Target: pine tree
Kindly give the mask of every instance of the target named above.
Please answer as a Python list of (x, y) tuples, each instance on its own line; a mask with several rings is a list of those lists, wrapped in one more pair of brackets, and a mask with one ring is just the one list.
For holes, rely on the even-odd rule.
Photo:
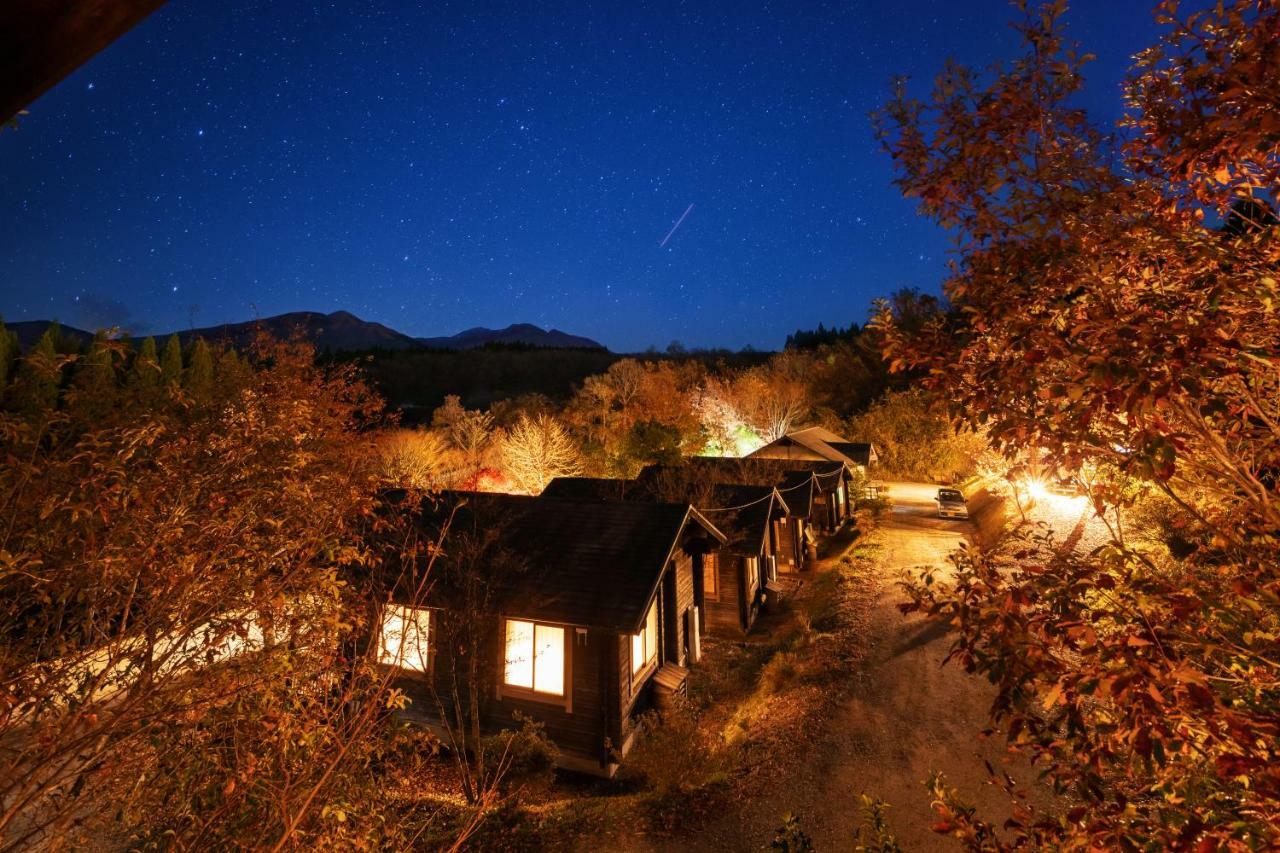
[(153, 338), (147, 337), (142, 342), (130, 368), (126, 382), (126, 387), (130, 395), (141, 402), (151, 405), (157, 397), (160, 385), (160, 370), (156, 344)]
[(188, 368), (183, 378), (184, 387), (192, 398), (198, 401), (204, 401), (209, 398), (213, 390), (214, 370), (211, 351), (204, 339), (197, 337), (190, 348)]
[(0, 397), (2, 397), (13, 369), (14, 364), (19, 353), (19, 346), (16, 334), (7, 330), (1, 317), (0, 319)]
[(96, 336), (87, 353), (79, 358), (72, 378), (68, 407), (72, 418), (81, 428), (94, 428), (109, 416), (116, 406), (118, 393), (112, 345), (102, 334)]
[(219, 354), (215, 365), (216, 387), (220, 396), (229, 393), (234, 393), (246, 383), (251, 372), (251, 368), (238, 354), (234, 348), (228, 347)]
[(55, 345), (57, 330), (52, 324), (42, 335), (36, 345), (22, 360), (19, 364), (12, 393), (13, 408), (32, 420), (38, 419), (56, 407), (61, 377), (61, 367)]
[(176, 333), (168, 339), (160, 361), (160, 373), (161, 385), (166, 388), (170, 388), (181, 383), (183, 369), (181, 345)]

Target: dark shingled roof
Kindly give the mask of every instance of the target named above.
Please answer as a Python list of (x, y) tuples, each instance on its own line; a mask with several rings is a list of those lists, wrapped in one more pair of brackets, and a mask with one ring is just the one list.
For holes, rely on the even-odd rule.
[[(659, 502), (663, 499), (680, 499), (692, 504), (702, 513), (727, 537), (734, 550), (752, 554), (762, 549), (775, 502), (773, 486), (732, 483), (709, 483), (704, 480), (675, 481), (658, 486), (655, 481), (659, 472), (684, 470), (679, 467), (650, 466), (649, 476), (635, 480), (577, 477), (555, 478), (545, 489), (542, 496), (583, 501), (608, 501)], [(783, 502), (781, 507), (784, 511), (788, 508)]]
[[(732, 482), (774, 486), (779, 489), (791, 515), (801, 517), (809, 516), (815, 487), (822, 491), (831, 491), (838, 485), (840, 472), (846, 469), (844, 463), (836, 461), (783, 459), (764, 457), (748, 457), (744, 458), (699, 456), (686, 458), (683, 465), (692, 468), (712, 482)], [(673, 467), (652, 465), (645, 468), (637, 479), (641, 482)], [(803, 487), (806, 480), (811, 484), (809, 488)]]
[(735, 551), (750, 555), (758, 554), (764, 547), (770, 518), (778, 499), (772, 486), (729, 484), (719, 484), (712, 487), (711, 497), (698, 507), (729, 539), (729, 545)]
[[(497, 530), (501, 547), (521, 560), (525, 567), (504, 591), (509, 614), (569, 624), (606, 627), (630, 634), (638, 630), (670, 556), (680, 543), (689, 523), (698, 525), (703, 537), (724, 541), (724, 535), (688, 504), (581, 501), (487, 493), (445, 492), (436, 507), (426, 512), (424, 521), (438, 526), (456, 506), (451, 530)], [(449, 547), (447, 536), (444, 547), (447, 560)]]
[(619, 501), (631, 499), (636, 491), (636, 480), (631, 480), (585, 477), (556, 477), (543, 490), (541, 497), (580, 501)]

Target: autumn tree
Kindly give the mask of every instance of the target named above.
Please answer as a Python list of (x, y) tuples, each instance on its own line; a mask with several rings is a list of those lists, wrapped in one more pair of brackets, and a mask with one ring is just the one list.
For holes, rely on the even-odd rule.
[(378, 444), (380, 476), (392, 485), (423, 490), (439, 489), (451, 485), (456, 478), (462, 461), (441, 435), (434, 430), (397, 428), (385, 431), (379, 438)]
[(572, 438), (559, 421), (551, 416), (541, 415), (535, 418), (522, 414), (515, 425), (498, 440), (504, 472), (522, 492), (537, 495), (554, 477), (575, 475), (581, 471), (580, 453)]
[[(372, 755), (383, 748), (389, 690), (365, 652), (368, 570), (379, 558), (364, 545), (370, 529), (390, 525), (397, 516), (379, 511), (369, 425), (377, 422), (383, 407), (348, 368), (319, 370), (309, 347), (262, 342), (232, 387), (223, 382), (217, 406), (118, 394), (129, 384), (118, 360), (89, 357), (70, 371), (102, 371), (60, 399), (56, 376), (35, 368), (58, 367), (50, 338), (23, 361), (41, 391), (41, 407), (0, 414), (0, 490), (6, 497), (0, 530), (0, 833), (2, 849), (94, 845), (309, 848), (353, 842), (404, 847), (368, 767)], [(79, 421), (67, 413), (102, 389), (118, 401), (119, 414), (101, 423)], [(344, 822), (328, 817), (340, 803)]]
[(942, 402), (926, 391), (918, 388), (904, 391), (889, 391), (865, 411), (849, 418), (844, 433), (874, 444), (878, 452), (877, 473), (882, 477), (929, 481), (938, 478), (962, 478), (975, 472), (988, 456), (987, 442), (982, 434), (964, 425), (957, 427)]
[(938, 782), (939, 828), (985, 850), (1013, 844), (1070, 849), (1263, 849), (1280, 844), (1280, 665), (1275, 654), (1280, 613), (1280, 509), (1275, 471), (1280, 470), (1280, 236), (1265, 214), (1280, 188), (1280, 6), (1268, 0), (1238, 0), (1190, 13), (1169, 1), (1157, 6), (1164, 39), (1139, 55), (1126, 88), (1128, 113), (1117, 133), (1099, 130), (1077, 104), (1087, 57), (1061, 37), (1062, 2), (1028, 10), (1019, 24), (1026, 55), (987, 77), (954, 65), (943, 71), (929, 100), (914, 100), (903, 85), (879, 118), (881, 136), (898, 169), (900, 188), (957, 237), (957, 261), (944, 289), (955, 311), (907, 330), (886, 313), (879, 319), (895, 366), (920, 370), (962, 418), (1011, 456), (1034, 451), (1070, 471), (1113, 470), (1089, 488), (1095, 510), (1110, 517), (1145, 494), (1159, 497), (1179, 534), (1179, 547), (1138, 547), (1123, 537), (1088, 555), (1065, 550), (1045, 537), (1025, 537), (1011, 553), (963, 553), (954, 583), (914, 587), (914, 605), (959, 629), (950, 658), (997, 685), (992, 719), (1073, 803), (1059, 814), (1041, 814), (1019, 803), (1008, 834), (1003, 835)]

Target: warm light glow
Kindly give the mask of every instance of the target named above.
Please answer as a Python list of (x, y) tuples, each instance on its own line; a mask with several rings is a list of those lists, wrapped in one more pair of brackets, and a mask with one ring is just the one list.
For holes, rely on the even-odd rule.
[(656, 600), (651, 605), (646, 615), (645, 623), (640, 632), (632, 636), (632, 665), (633, 675), (638, 673), (657, 658), (657, 615)]
[(541, 625), (535, 625), (534, 686), (535, 691), (563, 696), (565, 675), (565, 641), (564, 628)]
[(1028, 478), (1025, 483), (1026, 492), (1036, 501), (1046, 499), (1051, 494), (1043, 481), (1037, 478)]
[(1035, 502), (1040, 503), (1056, 512), (1082, 512), (1088, 501), (1087, 497), (1079, 495), (1062, 494), (1051, 489), (1047, 482), (1039, 478), (1027, 478), (1023, 481), (1022, 488)]
[(379, 659), (381, 663), (417, 671), (426, 671), (428, 659), (429, 615), (429, 610), (394, 605), (388, 605), (384, 611)]
[(565, 633), (563, 628), (519, 620), (506, 620), (504, 683), (509, 686), (524, 688), (553, 695), (563, 695), (565, 682)]

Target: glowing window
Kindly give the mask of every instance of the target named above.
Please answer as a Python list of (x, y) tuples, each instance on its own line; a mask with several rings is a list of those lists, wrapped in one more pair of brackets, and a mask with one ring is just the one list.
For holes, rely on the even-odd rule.
[(749, 600), (754, 595), (758, 588), (760, 575), (759, 561), (757, 557), (751, 557), (745, 559), (746, 580), (748, 596)]
[(417, 671), (426, 671), (428, 658), (429, 620), (430, 614), (428, 610), (394, 605), (388, 605), (384, 611), (382, 626), (379, 659), (381, 663)]
[(657, 612), (655, 600), (651, 605), (646, 615), (644, 625), (639, 633), (632, 635), (632, 667), (633, 675), (638, 673), (644, 669), (657, 658)]
[(556, 696), (564, 696), (565, 676), (565, 632), (563, 628), (526, 621), (507, 619), (505, 623), (505, 653), (504, 684)]

